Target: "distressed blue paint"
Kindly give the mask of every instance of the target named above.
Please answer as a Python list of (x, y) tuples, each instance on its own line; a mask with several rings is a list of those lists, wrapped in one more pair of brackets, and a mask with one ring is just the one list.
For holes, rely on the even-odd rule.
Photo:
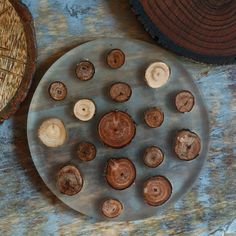
[[(19, 112), (10, 120), (5, 122), (0, 128), (0, 235), (24, 235), (28, 234), (37, 235), (44, 235), (61, 230), (70, 235), (75, 234), (85, 236), (98, 235), (112, 235), (111, 231), (119, 234), (140, 236), (147, 235), (205, 235), (223, 235), (227, 233), (236, 234), (236, 201), (235, 185), (236, 173), (236, 88), (236, 66), (210, 66), (193, 63), (181, 58), (182, 62), (194, 77), (208, 107), (211, 125), (210, 148), (207, 162), (201, 175), (194, 187), (182, 200), (176, 203), (174, 208), (169, 209), (159, 216), (142, 221), (115, 224), (109, 223), (98, 223), (67, 208), (52, 195), (39, 178), (30, 158), (27, 148), (27, 143), (25, 135), (26, 119), (26, 114), (29, 102), (25, 102)], [(23, 0), (29, 7), (35, 19), (36, 32), (39, 46), (39, 67), (36, 74), (35, 81), (39, 80), (48, 67), (57, 57), (56, 53), (64, 54), (66, 48), (78, 45), (81, 41), (88, 40), (94, 37), (126, 36), (151, 40), (140, 25), (135, 19), (130, 11), (126, 0), (117, 1), (97, 0), (90, 1), (74, 0), (61, 1), (49, 0)], [(58, 19), (55, 15), (65, 18), (66, 28), (56, 29)], [(66, 10), (66, 4), (73, 10)], [(48, 30), (55, 27), (54, 31)], [(200, 234), (201, 230), (205, 231)]]
[(35, 0), (22, 0), (22, 4), (23, 3), (29, 8), (32, 15), (34, 19), (39, 16), (38, 13), (39, 1)]

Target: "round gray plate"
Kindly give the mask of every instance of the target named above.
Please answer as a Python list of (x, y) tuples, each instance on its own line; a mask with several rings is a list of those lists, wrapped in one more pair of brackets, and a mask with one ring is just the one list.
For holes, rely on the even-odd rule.
[[(124, 205), (124, 210), (122, 214), (113, 220), (137, 220), (157, 214), (161, 209), (174, 202), (188, 190), (199, 174), (207, 154), (209, 126), (207, 112), (198, 90), (191, 77), (172, 55), (160, 48), (151, 44), (137, 40), (129, 39), (116, 39), (108, 38), (89, 42), (75, 48), (67, 53), (54, 63), (41, 80), (32, 100), (28, 116), (28, 123), (27, 127), (28, 141), (33, 161), (40, 175), (48, 187), (59, 199), (72, 208), (82, 213), (100, 220), (106, 219), (100, 214), (100, 204), (103, 199), (110, 197), (114, 197), (120, 200)], [(137, 125), (136, 135), (131, 144), (121, 149), (114, 149), (106, 147), (99, 141), (96, 129), (99, 119), (104, 113), (116, 109), (126, 111), (132, 116)], [(137, 172), (135, 184), (125, 190), (120, 191), (112, 189), (106, 182), (104, 176), (104, 169), (107, 160), (112, 157), (128, 157), (134, 162)], [(163, 205), (159, 207), (148, 206), (144, 201), (142, 195), (142, 187), (145, 180), (149, 177), (157, 174), (166, 176), (172, 184), (173, 190), (171, 198)], [(177, 131), (185, 128), (194, 131), (202, 138), (202, 149), (200, 155), (194, 160), (188, 162), (179, 160), (173, 152), (173, 139)], [(37, 137), (37, 131), (42, 121), (51, 117), (56, 117), (62, 120), (66, 127), (68, 134), (67, 142), (59, 148), (46, 148)], [(81, 192), (73, 196), (67, 196), (60, 193), (56, 187), (56, 176), (59, 169), (69, 163), (75, 164), (80, 170), (84, 178), (84, 185)], [(160, 89), (152, 89), (147, 86), (144, 80), (144, 72), (149, 64), (159, 60), (163, 61), (171, 67), (171, 75), (168, 83)], [(82, 98), (89, 98), (95, 101), (97, 110), (94, 118), (88, 122), (81, 122), (73, 116), (73, 106), (77, 100)], [(113, 102), (108, 96), (107, 88), (116, 81), (128, 82), (132, 87), (133, 92), (132, 96), (128, 102), (120, 104)], [(190, 113), (182, 114), (176, 111), (173, 103), (173, 99), (176, 93), (182, 89), (189, 90), (194, 94), (196, 102), (194, 108)], [(159, 167), (152, 169), (145, 166), (142, 161), (143, 150), (150, 145), (160, 146), (165, 155), (165, 160)], [(165, 120), (161, 127), (156, 129), (148, 128), (143, 121), (143, 113), (145, 109), (156, 105), (161, 108), (165, 115)], [(84, 163), (79, 161), (76, 157), (75, 152), (77, 144), (84, 140), (93, 142), (97, 149), (97, 156), (93, 161)], [(80, 61), (86, 59), (90, 60), (96, 68), (96, 73), (92, 80), (84, 82), (77, 79), (74, 72), (76, 64)], [(106, 64), (105, 56), (107, 52), (114, 48), (121, 48), (126, 55), (126, 62), (124, 66), (117, 70), (110, 69)], [(48, 94), (48, 87), (50, 83), (59, 80), (66, 84), (68, 91), (68, 97), (63, 101), (57, 102), (52, 100)]]

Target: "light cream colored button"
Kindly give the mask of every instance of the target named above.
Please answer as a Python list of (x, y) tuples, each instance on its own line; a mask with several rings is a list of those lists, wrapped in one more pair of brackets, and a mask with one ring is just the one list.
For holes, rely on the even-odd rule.
[(74, 106), (74, 114), (79, 120), (84, 121), (88, 121), (92, 119), (95, 114), (96, 109), (95, 105), (93, 101), (89, 99), (80, 99)]
[(170, 74), (170, 69), (168, 65), (163, 62), (156, 62), (149, 65), (149, 66), (146, 70), (145, 75), (145, 79), (148, 85), (152, 88), (157, 88), (161, 87), (165, 84), (166, 84), (169, 78)]
[(40, 127), (38, 131), (38, 136), (42, 143), (48, 147), (57, 147), (63, 145), (66, 139), (66, 135), (67, 136), (65, 127), (62, 121), (56, 118), (51, 118), (44, 121), (43, 122)]

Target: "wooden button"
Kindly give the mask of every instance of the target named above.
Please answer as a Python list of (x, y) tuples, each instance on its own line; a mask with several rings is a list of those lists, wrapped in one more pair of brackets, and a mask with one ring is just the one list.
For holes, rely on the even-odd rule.
[(108, 199), (106, 200), (102, 203), (102, 205), (101, 210), (103, 215), (109, 218), (114, 218), (118, 216), (122, 213), (123, 209), (123, 205), (119, 200), (115, 199)]
[(164, 118), (164, 113), (158, 108), (151, 108), (147, 110), (144, 115), (144, 119), (147, 125), (152, 128), (156, 128), (160, 126), (161, 126), (162, 122), (163, 124)]
[(158, 206), (164, 204), (170, 197), (172, 193), (172, 186), (168, 179), (166, 177), (162, 176), (153, 176), (155, 177), (150, 177), (144, 184), (143, 195), (144, 193), (144, 198), (147, 203), (148, 204), (152, 206)]
[(145, 165), (151, 168), (154, 168), (158, 166), (162, 163), (164, 159), (164, 155), (161, 149), (155, 146), (149, 146), (151, 147), (147, 147), (145, 150), (143, 158), (144, 162)]
[(114, 49), (110, 51), (107, 56), (107, 63), (111, 68), (116, 69), (120, 68), (125, 62), (125, 54), (119, 49)]
[(93, 64), (89, 61), (81, 61), (78, 65), (77, 63), (76, 70), (76, 74), (78, 79), (84, 81), (86, 81), (92, 79), (95, 73), (95, 69)]
[(145, 75), (145, 79), (149, 87), (150, 86), (152, 88), (159, 88), (166, 84), (169, 78), (170, 74), (170, 69), (168, 65), (163, 62), (154, 62), (156, 63), (152, 63), (146, 70)]
[(132, 140), (135, 135), (136, 131), (136, 127), (134, 122), (130, 116), (127, 113), (120, 111), (115, 110), (105, 114), (100, 120), (99, 122), (98, 129), (98, 133), (100, 138), (103, 143), (110, 147), (116, 148), (120, 148), (125, 146), (129, 144)]
[(126, 83), (121, 82), (117, 82), (117, 83), (112, 84), (109, 90), (109, 94), (112, 99), (116, 102), (120, 102), (120, 103), (128, 101), (131, 96), (132, 92), (132, 90), (130, 86)]
[(45, 120), (40, 126), (38, 132), (38, 136), (42, 143), (48, 147), (52, 147), (53, 148), (63, 145), (66, 139), (67, 135), (65, 127), (62, 121), (56, 118), (52, 118)]
[(183, 91), (182, 91), (176, 95), (175, 99), (175, 103), (176, 109), (180, 112), (184, 113), (185, 112), (190, 112), (192, 109), (194, 105), (194, 97), (191, 92), (185, 90)]
[(91, 120), (94, 116), (96, 111), (96, 109), (95, 105), (93, 101), (89, 99), (81, 99), (74, 105), (74, 109), (73, 110), (75, 117), (82, 121), (87, 121)]
[(134, 165), (132, 161), (131, 161), (127, 158), (113, 158), (108, 160), (105, 173), (105, 176), (108, 183), (111, 187), (118, 190), (122, 190), (128, 188), (134, 181), (136, 177), (136, 170)]
[(96, 155), (96, 148), (92, 143), (86, 142), (82, 142), (80, 143), (79, 143), (77, 151), (77, 157), (82, 161), (90, 161), (94, 159)]
[(59, 172), (57, 176), (57, 187), (60, 192), (67, 195), (71, 196), (76, 194), (80, 192), (83, 186), (83, 179), (80, 172), (75, 166), (69, 165), (64, 167), (59, 171)]
[(182, 130), (178, 132), (175, 139), (174, 150), (176, 154), (181, 160), (185, 160), (187, 161), (192, 160), (198, 156), (201, 149), (201, 141), (198, 135), (195, 133), (188, 130)]
[(52, 83), (51, 83), (49, 87), (49, 93), (52, 98), (57, 101), (61, 101), (62, 100), (66, 97), (67, 93), (67, 89), (65, 84), (59, 81), (57, 81)]

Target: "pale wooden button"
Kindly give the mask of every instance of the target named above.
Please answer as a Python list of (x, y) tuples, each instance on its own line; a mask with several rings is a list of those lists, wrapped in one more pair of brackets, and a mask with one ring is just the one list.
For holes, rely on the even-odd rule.
[(76, 117), (77, 118), (82, 121), (88, 121), (92, 119), (95, 114), (96, 109), (95, 105), (93, 101), (89, 99), (80, 99), (74, 106), (74, 114)]
[(66, 139), (67, 135), (65, 127), (62, 121), (56, 118), (51, 118), (44, 121), (43, 122), (40, 126), (39, 130), (38, 131), (38, 136), (42, 143), (48, 147), (57, 147), (63, 145)]
[(170, 76), (170, 69), (168, 65), (163, 62), (154, 62), (156, 63), (152, 63), (146, 70), (145, 75), (145, 79), (149, 87), (150, 86), (152, 88), (159, 88), (166, 84)]

